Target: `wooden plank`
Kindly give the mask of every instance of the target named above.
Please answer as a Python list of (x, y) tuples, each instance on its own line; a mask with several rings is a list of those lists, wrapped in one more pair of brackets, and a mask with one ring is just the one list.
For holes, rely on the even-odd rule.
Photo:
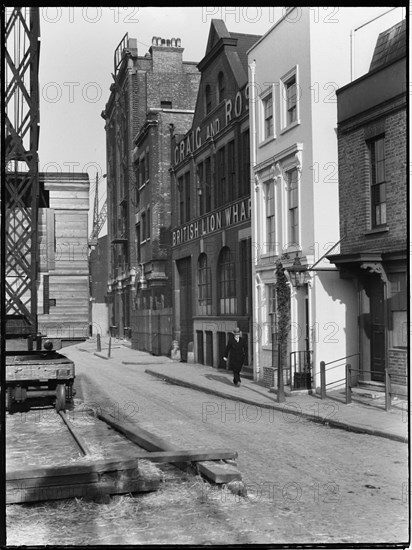
[[(146, 449), (152, 452), (161, 450), (180, 451), (176, 447), (163, 441), (162, 439), (139, 427), (132, 423), (125, 421), (121, 423), (115, 421), (114, 417), (104, 412), (98, 412), (97, 416), (122, 433), (129, 439), (141, 447)], [(234, 479), (241, 479), (241, 474), (234, 465), (232, 468), (226, 468), (227, 464), (220, 468), (217, 468), (215, 463), (208, 461), (198, 461), (197, 466), (203, 475), (216, 483), (226, 483)], [(188, 464), (187, 460), (183, 462), (176, 462), (175, 465), (181, 469), (186, 470)]]
[(223, 483), (227, 483), (234, 480), (241, 480), (241, 475), (238, 469), (234, 466), (229, 464), (209, 461), (205, 462), (197, 463), (197, 468), (200, 473), (205, 475), (214, 482), (219, 484)]
[(143, 455), (139, 455), (139, 458), (144, 458), (151, 461), (159, 463), (170, 463), (186, 461), (190, 462), (221, 460), (229, 460), (237, 458), (237, 452), (224, 449), (219, 449), (215, 450), (179, 450), (167, 451), (153, 452)]
[(160, 478), (152, 478), (146, 479), (143, 478), (139, 479), (135, 479), (108, 481), (97, 483), (72, 484), (63, 486), (55, 486), (27, 487), (23, 485), (18, 485), (12, 486), (7, 483), (6, 490), (6, 503), (8, 504), (72, 498), (93, 498), (109, 494), (122, 494), (126, 493), (154, 491), (158, 489), (160, 484)]
[(50, 476), (68, 476), (80, 474), (84, 474), (96, 472), (101, 473), (110, 471), (125, 470), (137, 468), (138, 464), (138, 460), (135, 456), (131, 457), (130, 456), (122, 460), (101, 460), (90, 462), (75, 463), (66, 465), (37, 467), (28, 468), (23, 470), (17, 469), (6, 472), (6, 481), (29, 479), (27, 478), (40, 478)]
[(130, 440), (141, 447), (150, 451), (177, 450), (174, 446), (165, 443), (162, 439), (139, 427), (134, 424), (127, 421), (120, 423), (115, 420), (114, 417), (102, 411), (98, 411), (97, 416), (118, 431), (122, 433)]

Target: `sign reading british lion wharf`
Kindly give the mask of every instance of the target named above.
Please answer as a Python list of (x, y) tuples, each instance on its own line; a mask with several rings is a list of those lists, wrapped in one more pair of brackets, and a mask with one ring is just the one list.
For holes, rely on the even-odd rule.
[(251, 216), (251, 199), (247, 198), (202, 217), (174, 230), (172, 234), (172, 246), (177, 246), (212, 233), (218, 230), (224, 229), (242, 222), (249, 220)]

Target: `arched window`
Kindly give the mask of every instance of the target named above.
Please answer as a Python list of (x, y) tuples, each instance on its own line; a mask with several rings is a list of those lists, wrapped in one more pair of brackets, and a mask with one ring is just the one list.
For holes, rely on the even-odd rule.
[(205, 88), (205, 114), (207, 114), (211, 111), (212, 107), (212, 99), (211, 88), (209, 84), (207, 84)]
[(233, 255), (228, 247), (224, 247), (219, 255), (218, 268), (218, 285), (219, 307), (219, 314), (236, 314), (236, 284), (235, 265)]
[(207, 263), (207, 256), (204, 252), (199, 256), (198, 263), (198, 300), (200, 308), (202, 313), (207, 313), (207, 306), (211, 306), (211, 278), (210, 269)]
[(218, 77), (218, 90), (217, 88), (218, 94), (218, 103), (219, 103), (224, 100), (225, 84), (225, 78), (223, 72), (219, 72)]

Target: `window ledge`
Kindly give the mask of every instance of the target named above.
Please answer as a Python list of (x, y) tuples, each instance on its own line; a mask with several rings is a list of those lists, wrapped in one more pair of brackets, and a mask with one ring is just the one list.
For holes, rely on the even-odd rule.
[(276, 137), (276, 134), (265, 139), (258, 144), (258, 147), (263, 147), (269, 143), (275, 141)]
[(389, 232), (389, 228), (386, 226), (382, 226), (384, 227), (381, 227), (369, 230), (365, 232), (366, 237), (367, 236), (384, 233)]
[(285, 127), (281, 129), (280, 134), (283, 134), (287, 132), (293, 128), (299, 125), (300, 125), (300, 119), (297, 120)]

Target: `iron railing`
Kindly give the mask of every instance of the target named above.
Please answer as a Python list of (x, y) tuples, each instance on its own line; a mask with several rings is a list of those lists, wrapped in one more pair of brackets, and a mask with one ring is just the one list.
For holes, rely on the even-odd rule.
[(312, 350), (306, 350), (302, 351), (290, 352), (290, 379), (291, 389), (311, 389), (312, 381)]
[[(326, 369), (326, 365), (334, 363), (338, 361), (342, 361), (350, 357), (357, 356), (360, 354), (358, 353), (327, 363), (321, 361), (320, 364), (321, 389), (320, 398), (325, 400), (326, 396), (326, 387), (332, 384), (336, 384), (339, 382), (344, 382), (345, 390), (345, 403), (348, 404), (352, 403), (352, 372), (364, 373), (364, 370), (353, 368), (350, 363), (345, 363), (345, 378), (331, 382), (326, 385), (326, 371), (343, 365), (342, 364)], [(392, 384), (392, 375), (386, 367), (384, 371), (385, 410), (388, 411), (392, 408), (392, 396), (398, 392), (393, 391)], [(382, 371), (370, 370), (367, 374), (382, 374)], [(407, 380), (407, 376), (396, 374), (396, 377), (401, 377)]]

